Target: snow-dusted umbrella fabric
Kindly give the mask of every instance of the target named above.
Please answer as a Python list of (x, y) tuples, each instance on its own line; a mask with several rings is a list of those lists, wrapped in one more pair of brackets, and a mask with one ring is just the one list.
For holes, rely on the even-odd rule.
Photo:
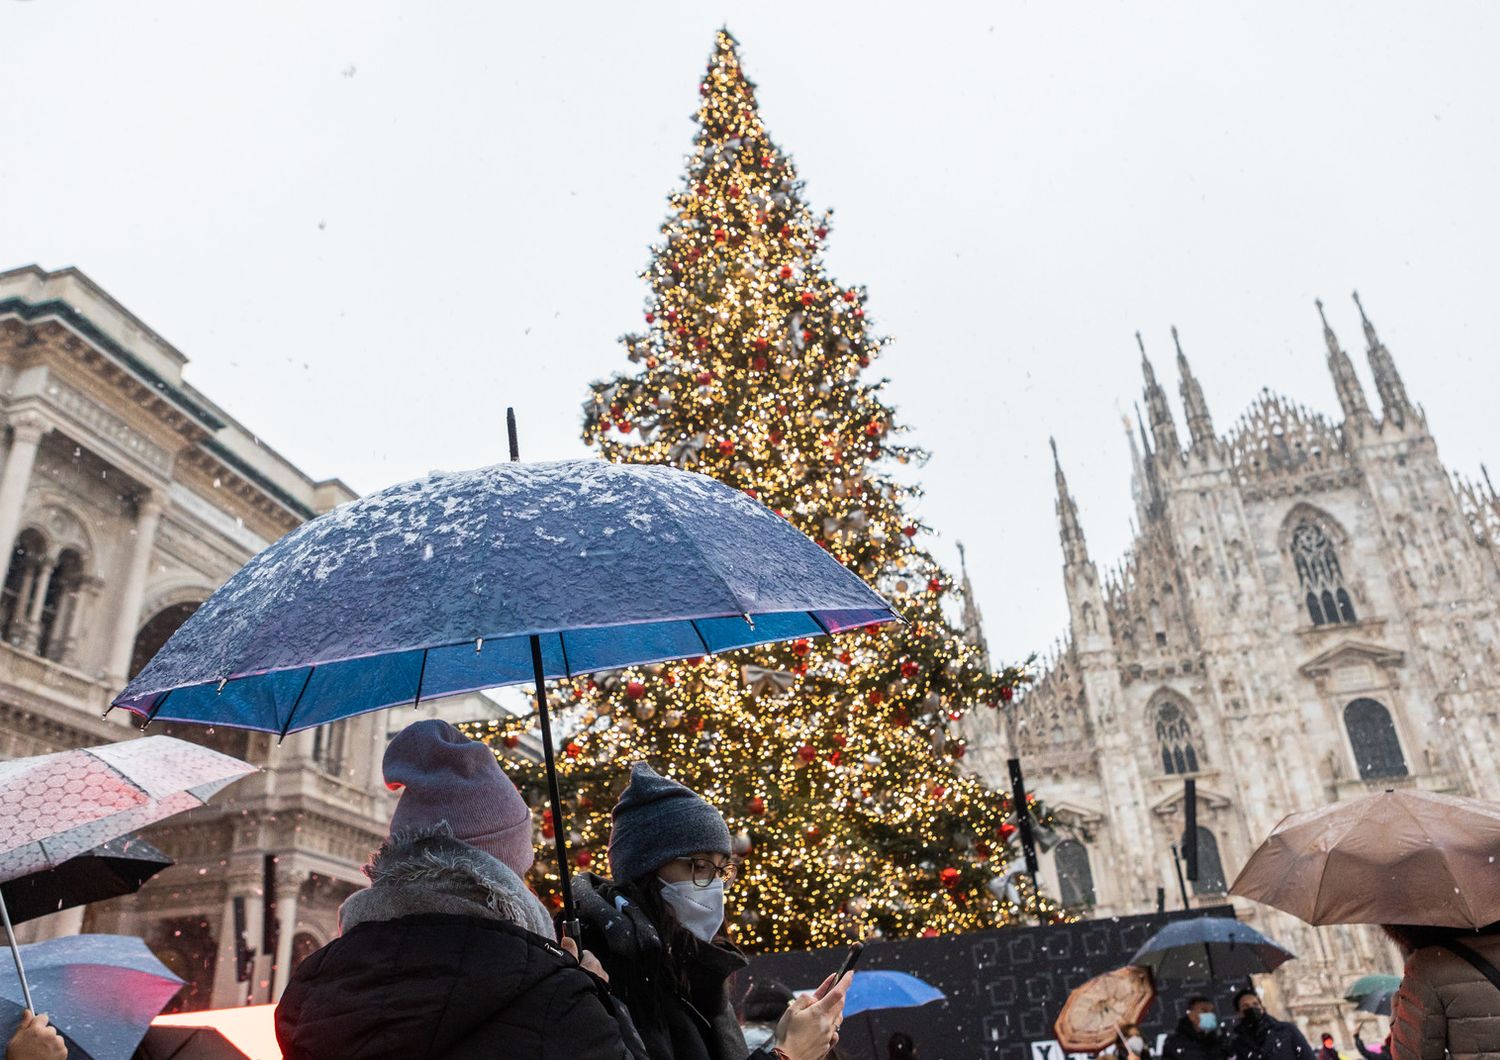
[(1296, 955), (1234, 917), (1201, 916), (1172, 922), (1150, 937), (1131, 959), (1130, 964), (1149, 969), (1155, 979), (1204, 980), (1209, 981), (1243, 979), (1251, 975), (1271, 972)]
[(530, 638), (537, 636), (545, 678), (555, 678), (857, 628), (895, 619), (885, 600), (784, 519), (744, 493), (704, 476), (663, 466), (566, 461), (502, 464), (473, 471), (435, 474), (358, 499), (307, 523), (260, 553), (197, 610), (114, 702), (147, 718), (229, 725), (285, 734), (368, 711), (435, 697), (534, 680)]
[[(130, 1060), (152, 1021), (182, 986), (183, 981), (155, 957), (141, 939), (127, 936), (88, 934), (63, 937), (21, 947), (37, 1002), (68, 1041), (70, 1060)], [(25, 1004), (14, 969), (0, 967), (0, 1041), (8, 1041), (20, 1022)]]
[(149, 879), (175, 863), (173, 858), (139, 836), (130, 835), (115, 839), (64, 861), (56, 867), (41, 870), (0, 884), (0, 893), (13, 923), (19, 923), (66, 909), (135, 892)]

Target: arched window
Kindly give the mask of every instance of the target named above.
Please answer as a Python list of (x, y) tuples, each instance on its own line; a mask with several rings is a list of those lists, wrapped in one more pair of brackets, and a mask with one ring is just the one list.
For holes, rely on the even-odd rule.
[(1061, 903), (1068, 908), (1091, 907), (1097, 904), (1089, 857), (1086, 847), (1077, 839), (1066, 839), (1056, 846), (1054, 854), (1059, 883)]
[(1308, 518), (1297, 523), (1290, 538), (1289, 549), (1310, 620), (1314, 626), (1357, 622), (1351, 597), (1345, 585), (1343, 574), (1333, 542), (1323, 528)]
[(79, 592), (83, 578), (83, 561), (77, 550), (67, 549), (62, 552), (48, 580), (41, 611), (36, 644), (37, 655), (62, 662), (72, 637)]
[(1367, 698), (1359, 698), (1347, 703), (1344, 712), (1344, 720), (1361, 779), (1404, 777), (1408, 775), (1408, 770), (1395, 728), (1388, 710), (1378, 701)]
[(1159, 703), (1154, 710), (1155, 733), (1164, 772), (1168, 774), (1183, 774), (1199, 772), (1199, 758), (1196, 751), (1190, 718), (1180, 704), (1169, 699)]
[(170, 606), (158, 612), (140, 629), (134, 642), (129, 674), (131, 678), (138, 674), (178, 628), (201, 606), (201, 601), (191, 601)]
[(38, 577), (45, 562), (46, 546), (41, 534), (32, 528), (20, 532), (11, 556), (0, 596), (0, 636), (5, 642), (20, 646)]
[[(1198, 879), (1192, 883), (1195, 895), (1204, 896), (1223, 895), (1227, 890), (1227, 884), (1216, 838), (1209, 829), (1199, 826), (1197, 830), (1197, 843)], [(1188, 839), (1186, 831), (1181, 842), (1185, 862)]]

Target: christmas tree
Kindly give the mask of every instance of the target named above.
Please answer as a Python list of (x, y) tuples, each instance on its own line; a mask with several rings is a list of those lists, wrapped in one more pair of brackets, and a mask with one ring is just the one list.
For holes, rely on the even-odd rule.
[[(756, 951), (831, 944), (857, 937), (898, 937), (992, 927), (1049, 912), (1029, 886), (1016, 887), (1011, 841), (1016, 823), (1009, 795), (989, 790), (958, 768), (965, 749), (955, 724), (967, 709), (1001, 709), (1025, 674), (1017, 667), (997, 674), (943, 613), (961, 589), (922, 546), (925, 528), (905, 511), (920, 491), (899, 481), (896, 469), (926, 458), (901, 442), (893, 411), (865, 374), (885, 343), (870, 334), (863, 289), (842, 287), (825, 273), (819, 254), (830, 223), (805, 204), (793, 164), (766, 134), (731, 35), (721, 30), (701, 91), (695, 151), (650, 266), (645, 330), (623, 339), (633, 371), (594, 385), (584, 408), (584, 438), (610, 460), (674, 464), (735, 485), (780, 513), (892, 600), (906, 624), (561, 682), (557, 698), (571, 727), (560, 763), (571, 851), (577, 867), (603, 866), (611, 806), (627, 778), (628, 762), (644, 760), (703, 794), (726, 815), (744, 864), (740, 882), (730, 890), (730, 924), (738, 943)], [(539, 811), (539, 843), (553, 838), (538, 765), (501, 756)], [(516, 746), (527, 718), (478, 732), (501, 749)]]

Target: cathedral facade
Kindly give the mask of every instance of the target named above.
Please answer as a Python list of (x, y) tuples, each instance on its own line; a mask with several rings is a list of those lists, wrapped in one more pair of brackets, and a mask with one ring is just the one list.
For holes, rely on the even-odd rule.
[[(1368, 401), (1347, 354), (1324, 319), (1326, 356), (1342, 414), (1337, 422), (1266, 391), (1228, 431), (1220, 434), (1180, 345), (1177, 354), (1185, 437), (1142, 346), (1146, 419), (1130, 435), (1139, 532), (1122, 564), (1104, 571), (1091, 559), (1061, 464), (1054, 471), (1070, 628), (1009, 720), (972, 735), (971, 759), (988, 781), (1006, 788), (1005, 757), (1019, 753), (1031, 788), (1045, 795), (1063, 828), (1044, 860), (1044, 885), (1090, 917), (1145, 912), (1165, 903), (1218, 904), (1249, 855), (1284, 815), (1402, 785), (1500, 801), (1500, 504), (1493, 489), (1458, 480), (1442, 463), (1427, 421), (1361, 305), (1359, 313), (1378, 400)], [(1397, 969), (1395, 952), (1374, 928), (1311, 928), (1284, 913), (1235, 899), (1238, 914), (1297, 953), (1267, 987), (1309, 1031), (1332, 1030), (1347, 1043), (1354, 1013), (1341, 997), (1355, 976)], [(1185, 852), (1186, 778), (1196, 786), (1198, 880), (1180, 886), (1175, 852)]]

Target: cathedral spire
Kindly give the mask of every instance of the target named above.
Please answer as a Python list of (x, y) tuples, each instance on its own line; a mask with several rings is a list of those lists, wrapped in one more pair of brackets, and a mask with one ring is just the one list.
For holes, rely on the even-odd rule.
[[(1138, 514), (1143, 527), (1161, 511), (1160, 488), (1151, 442), (1139, 404), (1135, 403), (1134, 407), (1137, 429), (1140, 441), (1141, 464), (1139, 474), (1140, 489), (1137, 498)], [(1136, 448), (1132, 440), (1132, 453), (1136, 454)], [(1130, 428), (1127, 420), (1127, 433)]]
[(1370, 415), (1364, 394), (1348, 355), (1343, 351), (1326, 318), (1321, 300), (1314, 299), (1322, 322), (1329, 369), (1334, 381), (1338, 397), (1347, 422), (1358, 425), (1369, 421)]
[(1412, 411), (1403, 382), (1387, 349), (1380, 341), (1373, 325), (1368, 318), (1356, 290), (1352, 296), (1358, 308), (1367, 342), (1367, 356), (1381, 402), (1385, 419), (1394, 422), (1399, 426), (1404, 426), (1406, 418)]
[(1146, 353), (1141, 335), (1138, 330), (1135, 335), (1141, 353), (1142, 367), (1145, 383), (1144, 392), (1147, 404), (1147, 409), (1158, 455), (1166, 459), (1175, 459), (1180, 453), (1180, 447), (1174, 423), (1165, 393), (1156, 380), (1153, 368)]
[(963, 545), (960, 541), (958, 545), (961, 574), (961, 588), (964, 598), (964, 604), (962, 614), (962, 626), (964, 638), (979, 651), (983, 667), (988, 670), (990, 664), (988, 650), (983, 628), (983, 620), (966, 566), (966, 552)]
[(1177, 329), (1174, 324), (1171, 329), (1180, 377), (1180, 391), (1186, 414), (1187, 422), (1193, 447), (1206, 455), (1215, 449), (1216, 440), (1209, 411), (1200, 385), (1193, 374), (1180, 343)]
[(1089, 563), (1086, 544), (1078, 516), (1077, 506), (1069, 491), (1063, 470), (1060, 465), (1055, 439), (1048, 438), (1054, 460), (1055, 479), (1057, 492), (1056, 511), (1059, 522), (1059, 529), (1066, 565), (1071, 566)]

